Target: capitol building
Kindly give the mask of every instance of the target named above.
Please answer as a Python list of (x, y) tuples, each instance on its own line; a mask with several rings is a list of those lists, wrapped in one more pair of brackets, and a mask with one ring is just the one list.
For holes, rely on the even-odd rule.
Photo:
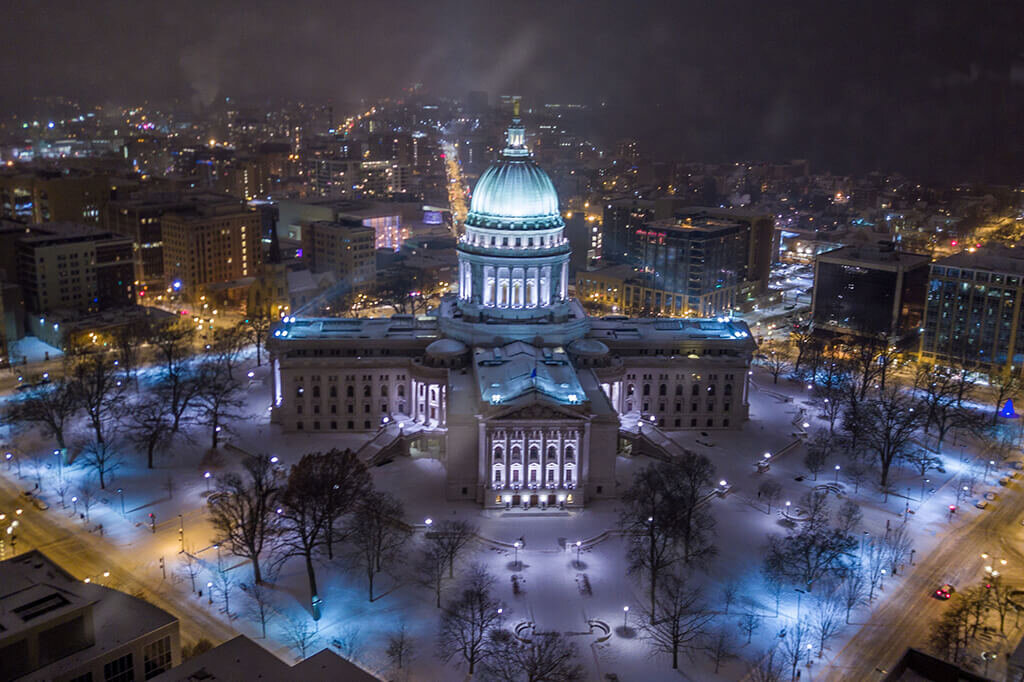
[(447, 499), (475, 501), (489, 508), (581, 507), (590, 499), (616, 496), (615, 467), (621, 444), (641, 437), (651, 447), (669, 431), (740, 429), (748, 416), (748, 372), (755, 344), (745, 323), (729, 319), (589, 317), (568, 291), (570, 252), (554, 184), (527, 151), (524, 127), (516, 117), (509, 129), (506, 149), (478, 180), (458, 248), (458, 293), (446, 296), (433, 315), (362, 319), (288, 317), (275, 327), (269, 340), (274, 386), (272, 420), (288, 433), (365, 432), (367, 440), (359, 455), (370, 463), (411, 449), (438, 457), (445, 466)]

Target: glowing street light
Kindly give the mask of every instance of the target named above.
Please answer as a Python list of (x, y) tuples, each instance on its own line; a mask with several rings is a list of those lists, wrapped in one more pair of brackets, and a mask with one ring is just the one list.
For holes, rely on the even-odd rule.
[(518, 555), (518, 551), (521, 546), (521, 542), (517, 540), (513, 543), (514, 549), (514, 565), (517, 571), (519, 568)]
[(839, 464), (838, 464), (834, 466), (835, 474), (835, 482), (838, 483), (838, 478), (839, 472), (841, 468)]
[(211, 490), (210, 486), (211, 472), (207, 471), (204, 474), (204, 478), (206, 479), (207, 487), (208, 494)]
[(581, 541), (577, 540), (575, 544), (577, 551), (577, 561), (576, 559), (577, 568), (580, 564), (580, 561)]
[(628, 615), (630, 607), (627, 605), (623, 607), (624, 617), (624, 629), (629, 627), (628, 626)]

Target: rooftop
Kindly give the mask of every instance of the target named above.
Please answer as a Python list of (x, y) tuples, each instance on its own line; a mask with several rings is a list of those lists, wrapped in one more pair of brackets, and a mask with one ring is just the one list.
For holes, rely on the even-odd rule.
[(48, 679), (157, 630), (176, 623), (176, 618), (153, 605), (130, 595), (93, 583), (84, 583), (64, 571), (37, 549), (0, 563), (0, 649), (6, 640), (26, 630), (38, 628), (41, 624), (87, 608), (92, 607), (94, 643), (33, 673), (33, 678)]
[(599, 318), (592, 318), (591, 327), (588, 338), (611, 342), (635, 340), (673, 342), (689, 340), (702, 340), (741, 341), (753, 344), (748, 326), (742, 321), (726, 318), (632, 318), (612, 315)]
[(416, 339), (431, 340), (441, 337), (436, 318), (417, 318), (411, 315), (394, 315), (389, 318), (303, 318), (289, 317), (274, 328), (273, 337), (292, 340), (359, 339)]
[(562, 348), (538, 348), (520, 340), (499, 347), (491, 348), (475, 347), (473, 353), (473, 361), (480, 399), (483, 403), (500, 404), (505, 403), (531, 392), (538, 393), (555, 402), (570, 405), (580, 404), (586, 400), (586, 396), (568, 356)]
[(930, 262), (930, 257), (926, 254), (913, 253), (897, 250), (891, 242), (882, 241), (871, 244), (852, 244), (819, 254), (816, 260), (844, 264), (854, 264), (864, 266), (871, 266), (877, 269), (894, 269), (920, 266)]
[(185, 662), (178, 666), (151, 679), (163, 682), (234, 682), (238, 680), (264, 680), (276, 682), (314, 682), (340, 680), (348, 682), (376, 682), (377, 678), (329, 650), (324, 649), (294, 666), (290, 666), (244, 635), (240, 635)]
[(1020, 249), (995, 245), (983, 247), (972, 252), (965, 250), (934, 262), (934, 266), (992, 271), (1017, 275), (1024, 275), (1024, 246)]

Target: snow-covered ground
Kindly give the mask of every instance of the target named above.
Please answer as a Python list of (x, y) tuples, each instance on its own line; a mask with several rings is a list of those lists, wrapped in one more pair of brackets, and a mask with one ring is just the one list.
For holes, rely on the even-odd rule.
[[(371, 670), (386, 670), (386, 637), (404, 621), (415, 640), (414, 679), (451, 679), (458, 676), (454, 666), (441, 663), (434, 652), (439, 617), (432, 590), (418, 582), (415, 569), (426, 517), (467, 519), (479, 527), (482, 539), (465, 561), (483, 562), (496, 577), (508, 624), (531, 621), (538, 630), (559, 630), (577, 643), (591, 680), (614, 673), (620, 679), (742, 679), (751, 659), (773, 643), (796, 616), (800, 594), (787, 588), (778, 611), (759, 574), (767, 534), (786, 532), (778, 508), (769, 513), (756, 492), (764, 478), (773, 478), (785, 487), (781, 500), (795, 502), (816, 485), (837, 480), (865, 513), (861, 533), (876, 538), (907, 516), (914, 531), (916, 556), (920, 558), (938, 543), (940, 532), (981, 512), (965, 504), (951, 520), (946, 507), (956, 499), (952, 482), (961, 468), (959, 445), (945, 461), (947, 474), (929, 472), (927, 485), (910, 469), (897, 469), (887, 501), (869, 481), (857, 492), (830, 463), (818, 482), (803, 469), (803, 447), (796, 435), (806, 423), (825, 428), (804, 385), (785, 381), (773, 386), (769, 375), (755, 369), (750, 421), (739, 432), (680, 433), (672, 436), (683, 446), (707, 454), (731, 488), (727, 496), (710, 501), (717, 523), (718, 558), (707, 572), (696, 573), (691, 580), (704, 586), (706, 606), (717, 613), (714, 621), (736, 633), (736, 659), (724, 664), (716, 678), (708, 656), (700, 654), (673, 673), (668, 656), (651, 654), (629, 615), (630, 628), (623, 631), (625, 605), (636, 615), (645, 599), (642, 585), (627, 573), (624, 541), (616, 532), (618, 505), (608, 500), (563, 515), (511, 514), (443, 500), (443, 465), (429, 458), (401, 458), (371, 470), (375, 485), (398, 496), (405, 506), (407, 521), (417, 529), (401, 558), (377, 584), (375, 601), (368, 601), (364, 574), (341, 558), (316, 563), (324, 609), (319, 625), (319, 646), (336, 646)], [(249, 564), (215, 548), (205, 506), (209, 478), (238, 467), (243, 452), (275, 454), (286, 468), (309, 451), (361, 446), (367, 435), (285, 434), (268, 422), (270, 390), (267, 366), (256, 368), (251, 357), (241, 371), (254, 373), (248, 388), (247, 419), (235, 425), (224, 446), (212, 454), (208, 452), (209, 432), (203, 427), (190, 425), (150, 472), (144, 458), (128, 453), (89, 513), (89, 523), (76, 517), (71, 495), (81, 496), (89, 472), (79, 467), (64, 467), (63, 475), (71, 482), (63, 511), (56, 490), (60, 470), (54, 457), (41, 457), (42, 492), (54, 515), (65, 523), (102, 531), (124, 553), (116, 559), (159, 581), (161, 556), (181, 597), (223, 616), (219, 594), (210, 605), (205, 589), (220, 561), (227, 562), (240, 583), (251, 583)], [(281, 615), (269, 624), (266, 646), (282, 657), (293, 658), (282, 634), (287, 617), (307, 617), (309, 596), (304, 564), (296, 558), (284, 563), (274, 586)], [(50, 453), (55, 445), (30, 432), (12, 442), (21, 462), (21, 487), (32, 488), (36, 479), (31, 453)], [(205, 596), (194, 596), (179, 563), (179, 527), (184, 528), (185, 546), (206, 564), (197, 581)], [(805, 680), (829, 661), (867, 617), (867, 607), (858, 607), (852, 620), (826, 647), (824, 659), (804, 671)], [(254, 637), (260, 636), (259, 625), (246, 613), (244, 592), (236, 586), (231, 595), (232, 626)], [(739, 631), (739, 614), (750, 610), (764, 616), (749, 645)], [(646, 459), (619, 457), (618, 478), (622, 488)], [(739, 584), (739, 597), (725, 615), (721, 590), (728, 581)], [(759, 474), (755, 463), (771, 452), (771, 470)], [(524, 538), (517, 568), (509, 543)], [(886, 579), (880, 600), (901, 581), (899, 576)], [(0, 474), (17, 479), (16, 465), (0, 466)], [(512, 575), (521, 577), (519, 594), (513, 590)], [(584, 542), (577, 567), (575, 541)], [(608, 638), (594, 620), (610, 627)], [(950, 574), (951, 583), (968, 578)]]

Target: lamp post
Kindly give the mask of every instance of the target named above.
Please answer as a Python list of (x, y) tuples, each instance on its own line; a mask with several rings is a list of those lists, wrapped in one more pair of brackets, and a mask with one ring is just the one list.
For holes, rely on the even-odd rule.
[(629, 608), (631, 608), (627, 605), (623, 607), (624, 617), (624, 629), (628, 628), (628, 618)]
[(72, 496), (71, 501), (73, 502), (74, 508), (74, 513), (77, 514), (77, 506), (78, 496)]
[(209, 581), (208, 581), (206, 585), (207, 586), (208, 594), (208, 599), (209, 599), (208, 603), (212, 605), (213, 602), (212, 597), (212, 591), (213, 583)]
[(839, 472), (841, 468), (839, 464), (836, 464), (834, 468), (835, 473), (835, 477), (834, 481), (837, 485), (838, 481), (838, 478)]
[(120, 496), (121, 507), (122, 515), (124, 518), (125, 512), (124, 493), (123, 488), (117, 488), (117, 492)]
[(432, 518), (428, 517), (427, 517), (424, 522), (426, 527), (427, 532), (429, 532), (433, 522)]
[(206, 480), (207, 488), (207, 492), (210, 493), (211, 491), (210, 484), (211, 474), (208, 470), (204, 473), (204, 477)]
[(800, 588), (794, 588), (798, 595), (797, 621), (799, 622), (800, 618), (801, 600), (803, 594), (807, 592)]
[(577, 552), (576, 566), (579, 567), (580, 563), (580, 561), (581, 541), (577, 540), (575, 544)]
[(926, 478), (922, 481), (920, 501), (923, 501), (925, 492), (926, 485), (930, 482), (930, 479)]
[(514, 548), (514, 562), (515, 570), (519, 570), (518, 551), (521, 545), (520, 541), (516, 540), (513, 544)]
[(179, 513), (179, 538), (180, 548), (179, 553), (184, 553), (184, 536), (183, 519), (183, 515)]

